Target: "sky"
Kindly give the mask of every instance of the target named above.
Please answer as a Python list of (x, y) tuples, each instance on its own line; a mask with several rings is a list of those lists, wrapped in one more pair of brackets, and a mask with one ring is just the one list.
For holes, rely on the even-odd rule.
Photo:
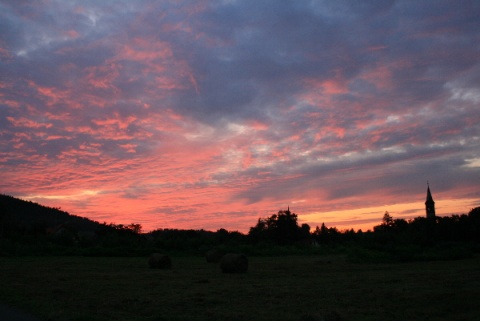
[(359, 1), (355, 0), (313, 1), (225, 0), (221, 1), (41, 0), (0, 0), (0, 193), (54, 207), (101, 222), (120, 224), (139, 223), (145, 231), (166, 228), (247, 231), (260, 219), (288, 208), (298, 215), (299, 224), (367, 230), (380, 223), (386, 210), (395, 218), (408, 219), (424, 215), (428, 181), (439, 216), (463, 214), (480, 205), (480, 1), (452, 1)]

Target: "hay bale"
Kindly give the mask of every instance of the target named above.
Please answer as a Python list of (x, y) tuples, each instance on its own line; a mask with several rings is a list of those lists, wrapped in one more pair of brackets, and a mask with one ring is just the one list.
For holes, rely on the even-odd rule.
[(172, 264), (171, 259), (169, 256), (162, 254), (158, 253), (154, 253), (149, 257), (148, 262), (148, 264), (150, 268), (155, 269), (170, 269)]
[(248, 268), (248, 259), (245, 255), (241, 254), (233, 253), (228, 253), (222, 257), (220, 264), (221, 269), (223, 273), (243, 273), (247, 272)]
[(206, 261), (209, 263), (216, 263), (220, 262), (221, 258), (225, 255), (225, 252), (221, 250), (217, 249), (214, 249), (207, 251), (205, 255)]

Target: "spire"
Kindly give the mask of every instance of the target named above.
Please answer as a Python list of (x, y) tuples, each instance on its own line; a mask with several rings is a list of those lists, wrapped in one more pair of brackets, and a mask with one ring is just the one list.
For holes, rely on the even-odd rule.
[(429, 184), (427, 181), (427, 195), (425, 204), (426, 208), (426, 214), (427, 218), (435, 218), (435, 203), (431, 194), (430, 187), (429, 189)]
[(429, 189), (429, 184), (427, 181), (427, 195), (426, 202), (433, 202), (434, 204), (433, 198), (431, 194), (430, 187)]

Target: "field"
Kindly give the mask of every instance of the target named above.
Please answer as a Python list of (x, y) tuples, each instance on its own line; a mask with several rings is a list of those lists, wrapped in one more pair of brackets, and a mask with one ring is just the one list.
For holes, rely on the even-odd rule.
[(215, 320), (286, 320), (305, 321), (360, 320), (480, 320), (480, 257), (455, 261), (420, 262), (396, 264), (362, 264), (346, 262), (341, 256), (292, 256), (288, 257), (251, 257), (247, 274), (222, 274), (217, 264), (207, 264), (202, 257), (174, 257), (172, 270), (153, 270), (148, 268), (146, 258), (37, 257), (17, 258), (0, 258), (0, 302), (28, 311), (44, 320)]

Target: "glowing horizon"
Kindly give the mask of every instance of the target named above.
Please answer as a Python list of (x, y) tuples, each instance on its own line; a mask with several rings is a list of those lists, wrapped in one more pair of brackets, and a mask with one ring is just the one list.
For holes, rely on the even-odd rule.
[[(384, 213), (388, 211), (394, 219), (411, 219), (425, 216), (425, 205), (423, 201), (397, 204), (388, 204), (363, 208), (349, 209), (322, 212), (304, 213), (298, 212), (295, 208), (301, 208), (297, 204), (306, 202), (303, 200), (299, 201), (293, 201), (287, 205), (293, 213), (298, 214), (298, 221), (299, 225), (306, 223), (310, 225), (312, 233), (315, 228), (323, 223), (329, 228), (334, 227), (341, 231), (350, 229), (367, 231), (372, 230), (374, 226), (381, 224)], [(242, 221), (244, 224), (233, 228), (229, 225), (224, 227), (217, 224), (211, 225), (207, 218), (205, 226), (199, 225), (193, 227), (188, 223), (176, 222), (170, 226), (158, 226), (143, 222), (142, 227), (144, 232), (149, 232), (158, 229), (202, 229), (214, 231), (224, 228), (230, 231), (237, 231), (243, 233), (248, 233), (250, 227), (253, 227), (256, 223), (258, 218), (265, 218), (287, 208), (282, 207), (275, 211), (260, 211), (256, 217), (253, 213), (243, 213), (246, 214)], [(477, 199), (457, 199), (455, 200), (436, 200), (436, 204), (437, 216), (446, 216), (467, 214), (473, 208), (479, 205)], [(98, 195), (97, 191), (85, 191), (84, 193), (69, 196), (63, 195), (27, 195), (18, 197), (25, 200), (36, 202), (42, 205), (58, 208), (55, 204), (59, 204), (61, 200), (73, 200), (80, 195), (86, 196), (91, 195)], [(118, 222), (114, 221), (105, 221), (109, 216), (105, 216), (100, 213), (91, 213), (88, 217), (101, 223), (127, 224), (140, 222), (124, 220)], [(79, 214), (70, 212), (67, 208), (59, 208), (75, 216)], [(67, 202), (66, 207), (70, 206)], [(250, 221), (245, 220), (248, 217)]]
[(0, 193), (31, 200), (102, 222), (122, 224), (139, 223), (147, 230), (169, 228), (247, 231), (261, 217), (270, 216), (290, 205), (303, 224), (356, 229), (379, 224), (385, 210), (400, 218), (423, 215), (427, 180), (431, 187), (439, 215), (466, 213), (480, 204), (480, 51), (477, 45), (480, 34), (480, 24), (473, 3), (388, 1), (360, 5), (358, 1), (319, 2), (151, 1), (134, 2), (123, 0), (95, 2), (52, 0), (48, 1), (0, 3), (0, 174)]

